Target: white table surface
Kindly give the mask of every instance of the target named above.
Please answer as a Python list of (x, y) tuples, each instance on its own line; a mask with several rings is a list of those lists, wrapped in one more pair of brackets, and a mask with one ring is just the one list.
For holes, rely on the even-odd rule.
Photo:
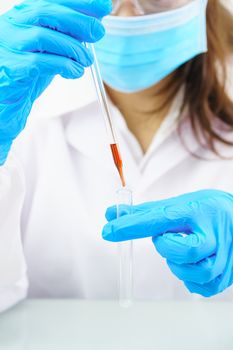
[(95, 302), (72, 300), (28, 300), (0, 315), (0, 350), (7, 350), (132, 350), (172, 350), (233, 350), (233, 303), (190, 302), (135, 302), (131, 308), (123, 309), (116, 302), (102, 301)]

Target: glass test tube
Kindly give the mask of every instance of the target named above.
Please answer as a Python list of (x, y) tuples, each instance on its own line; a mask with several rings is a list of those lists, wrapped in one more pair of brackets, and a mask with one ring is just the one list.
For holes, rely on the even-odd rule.
[[(120, 262), (119, 285), (119, 302), (122, 307), (128, 307), (132, 304), (133, 294), (133, 242), (131, 241), (118, 242), (119, 256)], [(127, 213), (131, 214), (132, 198), (132, 191), (127, 188), (123, 187), (117, 191), (117, 216), (118, 218), (123, 215), (125, 211), (127, 205)]]

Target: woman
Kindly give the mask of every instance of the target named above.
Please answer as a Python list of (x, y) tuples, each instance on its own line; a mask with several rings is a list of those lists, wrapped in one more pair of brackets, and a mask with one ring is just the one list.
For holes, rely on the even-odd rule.
[[(217, 0), (209, 0), (207, 11), (208, 53), (206, 43), (206, 0), (174, 1), (115, 2), (113, 15), (103, 21), (107, 30), (105, 38), (95, 46), (110, 100), (112, 115), (116, 125), (128, 184), (133, 190), (135, 204), (145, 202), (134, 207), (132, 215), (125, 215), (116, 221), (114, 207), (107, 210), (107, 218), (110, 222), (104, 227), (102, 241), (99, 235), (105, 222), (104, 215), (106, 207), (115, 202), (115, 191), (120, 183), (108, 149), (105, 132), (97, 102), (92, 103), (79, 110), (46, 122), (30, 123), (10, 150), (12, 142), (23, 129), (34, 101), (46, 88), (56, 74), (72, 79), (80, 77), (93, 60), (91, 54), (81, 42), (96, 42), (105, 34), (100, 19), (112, 11), (110, 1), (65, 0), (36, 2), (27, 0), (0, 18), (0, 130), (1, 186), (0, 204), (1, 240), (0, 264), (1, 310), (26, 297), (43, 297), (114, 298), (117, 294), (117, 257), (115, 244), (107, 242), (146, 237), (153, 238), (135, 240), (135, 298), (192, 298), (190, 292), (206, 296), (216, 295), (231, 286), (233, 273), (232, 238), (233, 187), (231, 176), (233, 168), (232, 151), (233, 105), (225, 90), (225, 66), (231, 51), (231, 16)], [(232, 297), (232, 288), (222, 295)]]

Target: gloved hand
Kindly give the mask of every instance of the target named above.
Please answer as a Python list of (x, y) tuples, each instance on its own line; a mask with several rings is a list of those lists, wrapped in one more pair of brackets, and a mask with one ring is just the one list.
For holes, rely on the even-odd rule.
[(127, 215), (127, 209), (124, 216), (116, 219), (116, 211), (115, 207), (109, 208), (106, 214), (107, 219), (110, 221), (103, 229), (103, 238), (107, 240), (115, 242), (140, 238), (151, 237), (154, 244), (158, 252), (165, 258), (170, 269), (183, 282), (190, 292), (200, 294), (205, 297), (209, 297), (221, 292), (233, 283), (233, 197), (231, 194), (215, 190), (204, 190), (198, 192), (190, 193), (173, 198), (161, 201), (142, 204), (132, 208), (131, 215)]
[(41, 94), (51, 82), (54, 76), (58, 74), (67, 79), (74, 79), (82, 76), (85, 68), (93, 63), (92, 55), (82, 42), (95, 42), (102, 38), (105, 32), (100, 20), (111, 11), (111, 0), (27, 0), (0, 17), (0, 166), (4, 163), (13, 141), (24, 127), (33, 103)]

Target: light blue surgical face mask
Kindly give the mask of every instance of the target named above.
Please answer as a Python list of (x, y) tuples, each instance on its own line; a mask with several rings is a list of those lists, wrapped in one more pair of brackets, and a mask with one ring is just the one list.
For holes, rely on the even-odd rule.
[(130, 93), (142, 90), (150, 87), (157, 83), (167, 76), (183, 64), (198, 55), (207, 51), (206, 14), (206, 10), (207, 0), (195, 0), (186, 5), (177, 9), (155, 14), (136, 17), (126, 17), (108, 16), (103, 20), (106, 30), (105, 38), (98, 42), (95, 46), (103, 79), (106, 84), (116, 90)]

